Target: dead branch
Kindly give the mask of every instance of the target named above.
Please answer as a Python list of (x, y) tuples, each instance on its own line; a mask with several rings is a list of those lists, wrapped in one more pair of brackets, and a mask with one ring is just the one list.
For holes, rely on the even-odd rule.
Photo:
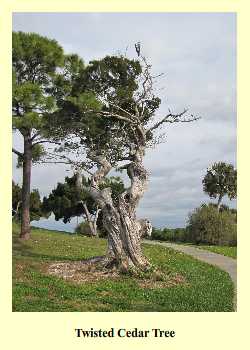
[(37, 144), (46, 143), (54, 144), (61, 145), (61, 143), (60, 142), (45, 140), (39, 140), (35, 142), (32, 144), (32, 147)]
[(158, 127), (164, 123), (169, 123), (186, 122), (191, 122), (200, 119), (200, 117), (195, 117), (192, 115), (187, 119), (182, 119), (182, 118), (186, 113), (189, 110), (185, 109), (184, 110), (184, 111), (178, 114), (172, 114), (171, 112), (168, 114), (158, 122), (148, 129), (146, 133), (147, 134), (158, 128)]

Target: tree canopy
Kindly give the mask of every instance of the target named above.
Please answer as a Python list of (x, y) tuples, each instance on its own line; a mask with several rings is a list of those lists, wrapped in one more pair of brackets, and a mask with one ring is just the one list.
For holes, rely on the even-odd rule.
[(29, 239), (30, 223), (30, 216), (29, 212), (30, 204), (30, 190), (32, 162), (40, 162), (48, 153), (43, 144), (56, 142), (54, 136), (52, 137), (49, 119), (49, 115), (55, 112), (60, 104), (61, 98), (71, 91), (72, 82), (75, 76), (84, 65), (82, 60), (76, 55), (65, 55), (61, 46), (54, 40), (39, 35), (35, 33), (13, 32), (12, 58), (13, 76), (12, 113), (13, 117), (12, 120), (13, 130), (18, 130), (23, 137), (23, 151), (13, 148), (12, 150), (18, 157), (18, 166), (23, 166), (22, 203), (21, 231), (20, 238)]
[[(150, 89), (152, 83), (149, 72), (144, 73), (142, 64), (137, 60), (131, 60), (122, 56), (108, 56), (98, 61), (91, 61), (74, 82), (71, 93), (71, 96), (67, 96), (61, 103), (61, 109), (54, 114), (51, 123), (62, 137), (65, 141), (63, 150), (68, 149), (71, 151), (82, 146), (87, 152), (98, 149), (102, 152), (113, 165), (118, 161), (127, 160), (130, 152), (136, 148), (139, 140), (149, 143), (152, 139), (152, 135), (150, 130), (142, 137), (141, 131), (138, 122), (142, 123), (142, 126), (147, 125), (154, 115), (160, 104), (160, 99), (154, 96)], [(72, 139), (72, 134), (78, 138), (78, 145)]]
[[(70, 222), (71, 218), (77, 216), (83, 215), (84, 213), (83, 207), (81, 202), (85, 202), (91, 214), (93, 214), (96, 209), (95, 204), (92, 199), (87, 192), (82, 189), (78, 189), (76, 186), (76, 180), (77, 176), (75, 175), (71, 177), (65, 177), (65, 183), (58, 183), (55, 189), (54, 188), (48, 197), (43, 197), (43, 207), (46, 212), (53, 212), (55, 216), (55, 220), (63, 219), (64, 223)], [(86, 186), (87, 181), (84, 176), (82, 180)]]
[[(97, 208), (95, 203), (89, 194), (83, 187), (79, 189), (76, 185), (77, 176), (76, 174), (71, 177), (65, 177), (65, 183), (57, 183), (57, 187), (51, 191), (48, 197), (43, 197), (43, 210), (47, 213), (53, 212), (56, 220), (64, 219), (63, 220), (64, 223), (70, 222), (71, 218), (76, 216), (80, 216), (85, 214), (82, 204), (82, 202), (86, 203), (90, 214), (94, 214)], [(112, 177), (106, 178), (102, 185), (102, 189), (109, 187), (112, 188), (112, 195), (114, 200), (117, 200), (118, 197), (125, 189), (123, 181), (118, 177)], [(86, 186), (89, 180), (82, 176), (82, 183)]]
[(12, 61), (13, 67), (13, 128), (18, 130), (23, 134), (31, 133), (32, 141), (38, 140), (41, 135), (39, 133), (45, 126), (45, 121), (43, 117), (48, 113), (54, 111), (56, 104), (55, 97), (48, 93), (52, 87), (57, 74), (57, 69), (63, 66), (64, 62), (64, 57), (62, 49), (55, 40), (48, 39), (37, 34), (33, 33), (13, 32), (13, 39)]
[(237, 194), (237, 171), (232, 164), (228, 164), (224, 162), (220, 162), (212, 164), (211, 168), (207, 169), (207, 172), (202, 181), (203, 187), (204, 192), (208, 194), (212, 198), (218, 198), (217, 206), (219, 207), (223, 197), (226, 195), (228, 196), (230, 200), (236, 198)]

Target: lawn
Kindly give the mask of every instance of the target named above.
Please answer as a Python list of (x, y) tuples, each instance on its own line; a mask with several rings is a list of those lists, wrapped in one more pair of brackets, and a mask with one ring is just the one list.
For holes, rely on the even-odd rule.
[[(171, 243), (189, 246), (200, 249), (206, 250), (219, 254), (230, 257), (236, 259), (237, 259), (237, 247), (235, 246), (224, 246), (206, 245), (204, 244), (196, 245), (192, 243), (180, 242), (172, 242), (168, 241), (166, 242)], [(163, 241), (158, 241), (161, 242), (165, 242)]]
[(199, 246), (194, 246), (200, 249), (207, 250), (218, 254), (222, 254), (222, 255), (230, 257), (236, 259), (237, 257), (237, 247), (225, 246), (212, 246), (203, 245)]
[(115, 311), (190, 311), (233, 311), (233, 284), (228, 274), (215, 267), (198, 261), (182, 253), (162, 247), (145, 245), (143, 249), (148, 258), (171, 279), (177, 276), (181, 276), (181, 283), (164, 288), (154, 288), (141, 285), (138, 280), (131, 276), (121, 275), (117, 280), (107, 279), (91, 282), (74, 283), (52, 275), (48, 274), (48, 266), (56, 262), (73, 261), (104, 254), (106, 249), (106, 240), (102, 239), (83, 237), (60, 232), (32, 228), (32, 238), (25, 242), (20, 242), (18, 238), (19, 227), (13, 223), (13, 311)]

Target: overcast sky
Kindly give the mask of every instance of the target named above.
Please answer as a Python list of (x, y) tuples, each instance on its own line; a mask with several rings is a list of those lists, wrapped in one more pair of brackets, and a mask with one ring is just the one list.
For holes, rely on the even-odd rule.
[[(91, 60), (118, 53), (127, 53), (128, 57), (135, 58), (134, 43), (140, 40), (144, 54), (152, 65), (154, 74), (165, 73), (164, 77), (158, 83), (162, 104), (158, 114), (162, 116), (168, 112), (168, 108), (177, 113), (188, 107), (191, 113), (203, 117), (198, 122), (166, 126), (167, 142), (146, 153), (145, 164), (150, 173), (150, 184), (138, 210), (138, 217), (148, 217), (156, 227), (184, 227), (189, 213), (200, 204), (211, 200), (202, 192), (202, 180), (208, 167), (215, 162), (222, 161), (236, 165), (236, 15), (232, 13), (62, 13), (14, 13), (13, 18), (13, 31), (35, 32), (57, 40), (67, 53), (77, 53), (83, 58), (86, 64)], [(63, 165), (35, 165), (32, 171), (32, 188), (38, 188), (42, 196), (47, 195), (56, 185), (58, 181), (63, 181), (65, 176), (70, 174)], [(13, 159), (13, 179), (21, 184), (21, 171), (16, 169), (16, 157)], [(63, 225), (50, 221), (46, 224), (43, 219), (42, 225), (63, 229)], [(236, 202), (224, 198), (224, 203), (236, 208)], [(21, 141), (16, 134), (13, 143), (21, 149)], [(72, 229), (74, 222), (66, 228)]]

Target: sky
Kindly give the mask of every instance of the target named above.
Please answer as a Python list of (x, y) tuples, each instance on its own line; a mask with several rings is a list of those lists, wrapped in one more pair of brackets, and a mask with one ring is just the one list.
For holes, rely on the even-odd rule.
[[(153, 75), (165, 73), (157, 83), (158, 95), (163, 101), (157, 114), (159, 118), (168, 113), (168, 107), (175, 113), (181, 112), (184, 108), (189, 108), (189, 112), (202, 118), (192, 123), (167, 124), (162, 131), (167, 133), (166, 142), (148, 150), (144, 163), (150, 174), (150, 180), (148, 189), (138, 208), (138, 217), (150, 219), (154, 227), (183, 227), (187, 224), (188, 214), (203, 203), (216, 202), (203, 192), (202, 181), (207, 169), (215, 162), (222, 161), (236, 165), (237, 124), (236, 115), (236, 15), (232, 13), (14, 13), (13, 18), (13, 31), (33, 32), (57, 40), (66, 53), (76, 53), (81, 56), (86, 64), (93, 59), (99, 59), (107, 55), (125, 53), (130, 58), (136, 58), (134, 44), (140, 40), (143, 52), (152, 66)], [(72, 174), (71, 170), (63, 165), (35, 165), (32, 170), (32, 188), (39, 188), (41, 196), (48, 195), (58, 182), (63, 182), (65, 177)], [(34, 224), (38, 226), (72, 231), (76, 223), (76, 219), (66, 226), (62, 223), (51, 218)], [(21, 185), (21, 170), (16, 168), (16, 157), (13, 155), (13, 179)], [(22, 140), (18, 134), (13, 134), (13, 144), (22, 151)], [(225, 197), (224, 203), (235, 208), (236, 200), (230, 201)]]

